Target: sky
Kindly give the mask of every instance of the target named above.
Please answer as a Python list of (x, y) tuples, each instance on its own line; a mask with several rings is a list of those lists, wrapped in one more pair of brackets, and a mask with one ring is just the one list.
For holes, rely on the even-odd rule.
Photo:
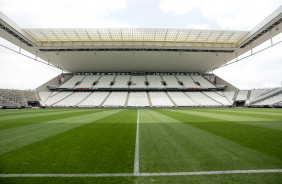
[[(282, 5), (281, 0), (269, 0), (265, 1), (259, 0), (157, 0), (48, 0), (0, 0), (0, 11), (8, 17), (22, 28), (123, 28), (127, 27), (134, 28), (168, 28), (191, 29), (241, 30), (248, 31), (253, 28), (280, 6)], [(215, 70), (214, 73), (228, 82), (240, 89), (247, 89), (277, 87), (282, 86), (282, 43), (249, 57), (234, 64)], [(0, 46), (0, 88), (19, 89), (34, 89), (44, 83), (63, 72), (53, 67), (48, 66), (4, 48)], [(0, 37), (0, 44), (7, 46), (16, 50), (18, 49)], [(282, 39), (282, 33), (274, 39), (277, 42)], [(271, 42), (267, 42), (262, 46), (266, 46)]]

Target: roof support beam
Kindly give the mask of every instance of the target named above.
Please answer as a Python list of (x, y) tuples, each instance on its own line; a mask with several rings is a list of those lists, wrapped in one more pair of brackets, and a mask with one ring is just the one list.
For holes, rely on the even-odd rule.
[(104, 45), (102, 38), (98, 29), (97, 28), (97, 32), (101, 43)]
[(71, 41), (72, 46), (73, 44), (73, 40), (71, 40), (71, 39), (62, 28), (63, 35), (64, 34), (68, 39), (70, 43)]

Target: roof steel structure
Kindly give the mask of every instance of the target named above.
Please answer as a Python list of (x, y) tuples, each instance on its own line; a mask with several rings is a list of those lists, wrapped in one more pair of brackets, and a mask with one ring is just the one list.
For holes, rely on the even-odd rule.
[(35, 59), (40, 58), (44, 60), (49, 64), (62, 69), (67, 72), (165, 72), (195, 72), (206, 73), (225, 65), (239, 56), (277, 35), (282, 32), (282, 6), (281, 6), (254, 28), (248, 31), (228, 30), (204, 30), (182, 29), (162, 29), (140, 28), (83, 28), (77, 29), (73, 28), (65, 29), (60, 28), (56, 29), (42, 29), (38, 28), (30, 29), (25, 29), (21, 28), (2, 13), (0, 11), (0, 36), (31, 53), (35, 55)]
[(22, 29), (26, 32), (31, 36), (36, 39), (37, 42), (86, 42), (90, 41), (95, 42), (163, 42), (165, 46), (170, 43), (180, 42), (185, 43), (206, 43), (235, 44), (244, 36), (249, 32), (247, 31), (235, 31), (213, 30), (204, 30), (182, 29), (161, 29), (139, 28), (115, 28), (85, 29), (79, 28), (81, 29)]

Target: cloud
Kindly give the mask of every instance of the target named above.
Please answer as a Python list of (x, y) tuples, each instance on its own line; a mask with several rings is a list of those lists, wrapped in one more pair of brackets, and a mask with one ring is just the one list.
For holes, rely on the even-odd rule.
[(25, 57), (21, 55), (0, 47), (0, 79), (1, 77), (0, 84), (0, 88), (5, 89), (33, 89), (39, 86), (43, 83), (60, 74), (62, 72), (59, 69), (42, 64), (31, 59)]
[(273, 87), (281, 87), (282, 77), (281, 79), (282, 64), (281, 60), (282, 56), (281, 49), (282, 51), (282, 44), (278, 44), (278, 45), (263, 51), (238, 62), (216, 70), (213, 72), (217, 75), (240, 89), (266, 88)]
[(244, 29), (248, 30), (253, 28), (269, 15), (282, 4), (280, 0), (256, 1), (258, 0), (237, 0), (235, 1), (217, 0), (162, 0), (159, 5), (160, 9), (167, 13), (171, 12), (175, 14), (184, 14), (193, 13), (193, 11), (200, 11), (204, 19), (212, 20), (216, 21), (219, 26), (224, 29)]
[(187, 26), (186, 29), (208, 29), (209, 28), (208, 24), (191, 24)]
[[(65, 0), (61, 1), (55, 0), (42, 1), (38, 0), (1, 0), (0, 3), (1, 11), (14, 21), (19, 24), (20, 27), (29, 28), (37, 27), (46, 28), (59, 28), (94, 27), (120, 27), (124, 25), (107, 19), (110, 15), (122, 10), (126, 9), (127, 5), (126, 0), (79, 0), (81, 1), (73, 0)], [(126, 28), (129, 25), (125, 25)]]

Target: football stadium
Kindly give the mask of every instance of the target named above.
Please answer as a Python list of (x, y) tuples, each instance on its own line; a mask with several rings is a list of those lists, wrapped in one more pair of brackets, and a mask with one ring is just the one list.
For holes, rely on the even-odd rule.
[[(24, 55), (20, 50), (24, 50), (35, 56), (30, 58), (37, 62), (61, 69), (62, 73), (32, 90), (12, 89), (0, 89), (0, 183), (7, 183), (278, 183), (282, 182), (282, 87), (242, 90), (212, 72), (242, 60), (241, 56), (248, 52), (253, 54), (253, 49), (269, 40), (272, 47), (282, 42), (273, 42), (273, 38), (282, 34), (282, 5), (249, 31), (229, 30), (138, 28), (22, 28), (0, 11), (0, 37), (19, 47), (18, 54)], [(10, 47), (1, 46), (12, 51)]]

